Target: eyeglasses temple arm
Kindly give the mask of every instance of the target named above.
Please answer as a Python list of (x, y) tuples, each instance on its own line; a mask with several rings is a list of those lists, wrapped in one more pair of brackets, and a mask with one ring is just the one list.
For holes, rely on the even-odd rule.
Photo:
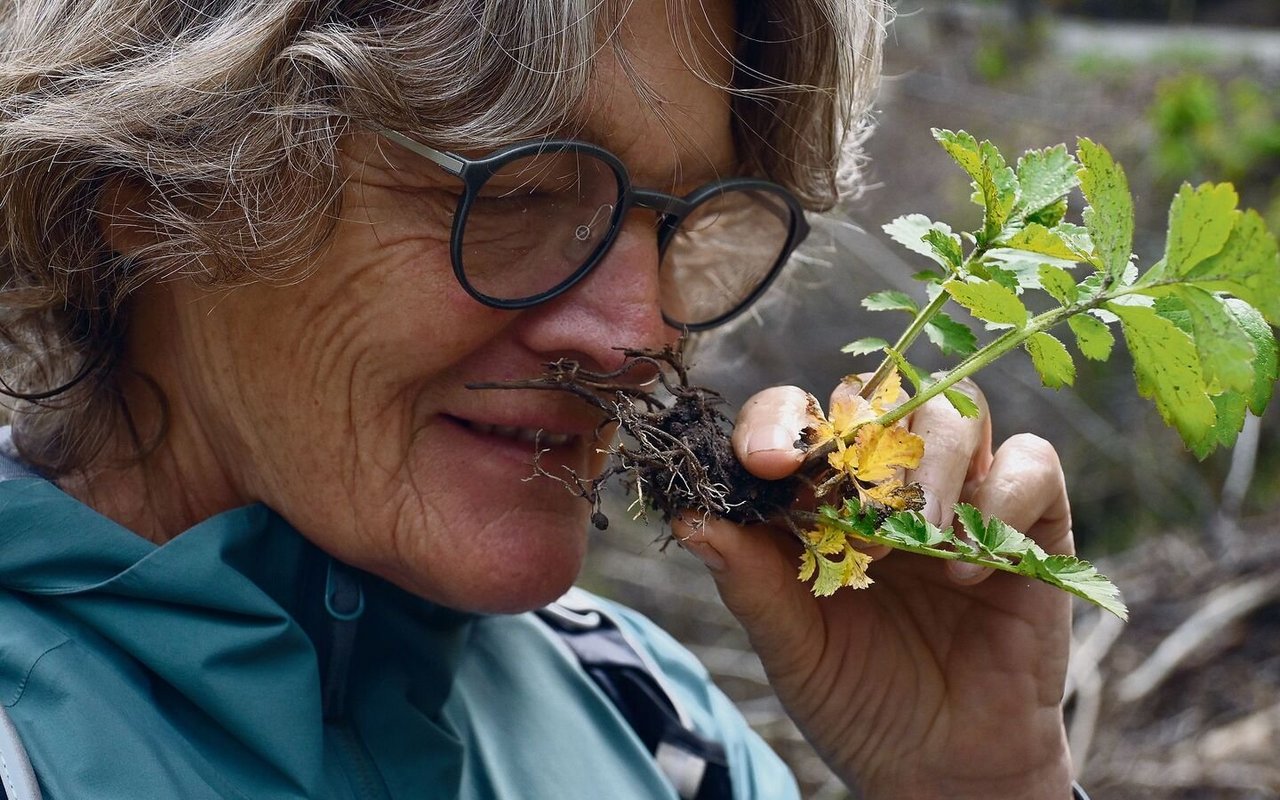
[(451, 154), (440, 151), (418, 142), (400, 133), (389, 129), (379, 128), (375, 132), (402, 147), (433, 162), (449, 173), (460, 177), (466, 164), (464, 160)]

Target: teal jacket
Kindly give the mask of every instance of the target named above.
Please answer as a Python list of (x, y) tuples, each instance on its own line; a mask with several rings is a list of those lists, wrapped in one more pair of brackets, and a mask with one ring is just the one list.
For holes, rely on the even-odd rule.
[[(0, 700), (29, 751), (45, 800), (207, 800), (513, 798), (540, 800), (677, 798), (633, 731), (557, 637), (532, 615), (477, 616), (440, 608), (367, 575), (360, 576), (365, 604), (356, 624), (345, 624), (324, 608), (331, 562), (266, 506), (249, 506), (210, 518), (159, 547), (114, 524), (38, 477), (0, 481)], [(656, 663), (701, 734), (724, 743), (737, 798), (791, 799), (799, 795), (791, 775), (684, 649), (636, 613), (611, 606), (620, 625)], [(354, 636), (350, 658), (340, 658), (342, 636)]]

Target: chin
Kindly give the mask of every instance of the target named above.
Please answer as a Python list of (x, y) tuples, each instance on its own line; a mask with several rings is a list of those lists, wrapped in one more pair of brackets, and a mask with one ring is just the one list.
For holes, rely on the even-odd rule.
[(431, 601), (460, 611), (496, 614), (519, 613), (539, 608), (557, 599), (569, 589), (578, 577), (585, 559), (588, 535), (586, 512), (579, 514), (531, 515), (527, 518), (507, 517), (500, 526), (423, 554), (419, 565), (401, 563), (399, 570), (383, 576), (410, 592)]

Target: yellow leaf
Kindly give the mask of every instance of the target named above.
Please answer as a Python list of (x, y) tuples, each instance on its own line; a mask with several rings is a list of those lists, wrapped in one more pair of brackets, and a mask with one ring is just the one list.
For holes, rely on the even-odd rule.
[(857, 448), (841, 446), (838, 450), (828, 454), (829, 465), (838, 472), (850, 475), (855, 475), (859, 462), (859, 452)]
[(919, 510), (923, 508), (924, 502), (923, 490), (919, 484), (915, 483), (905, 485), (895, 479), (860, 490), (861, 498), (871, 500), (893, 510), (898, 511), (910, 509)]
[(801, 564), (798, 575), (799, 580), (806, 581), (813, 577), (817, 564), (816, 559), (812, 551), (805, 549), (801, 555)]
[(837, 436), (844, 438), (860, 425), (875, 419), (878, 415), (865, 398), (856, 395), (839, 398), (832, 406), (830, 418), (832, 426)]
[(922, 439), (902, 426), (896, 425), (888, 429), (872, 424), (865, 426), (860, 430), (853, 447), (848, 449), (858, 451), (854, 476), (864, 482), (878, 483), (894, 477), (896, 468), (914, 469), (918, 465), (924, 451), (924, 443)]
[(845, 549), (845, 556), (841, 564), (842, 570), (841, 585), (859, 589), (867, 588), (873, 581), (867, 574), (867, 568), (871, 562), (870, 556), (846, 544)]
[(882, 415), (893, 408), (898, 401), (902, 391), (901, 375), (895, 367), (886, 377), (874, 392), (870, 403), (873, 419)]

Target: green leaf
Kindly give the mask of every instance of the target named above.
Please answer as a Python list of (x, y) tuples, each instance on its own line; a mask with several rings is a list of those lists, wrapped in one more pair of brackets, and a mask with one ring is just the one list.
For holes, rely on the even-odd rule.
[(936, 284), (945, 280), (947, 276), (933, 270), (923, 270), (913, 274), (911, 279), (930, 284)]
[(1046, 387), (1057, 389), (1074, 383), (1076, 372), (1074, 362), (1065, 346), (1058, 339), (1047, 333), (1042, 331), (1033, 334), (1023, 343), (1030, 356), (1033, 364)]
[[(1078, 184), (1077, 164), (1063, 143), (1043, 150), (1029, 150), (1018, 159), (1016, 171), (1022, 194), (1014, 210), (1014, 218), (1023, 218), (1047, 211), (1050, 218), (1056, 214), (1059, 220), (1065, 212), (1065, 195)], [(1028, 218), (1029, 222), (1039, 222)]]
[(885, 352), (894, 362), (900, 373), (912, 386), (915, 392), (919, 392), (929, 384), (929, 378), (907, 360), (903, 354), (891, 347), (886, 347)]
[(958, 271), (962, 268), (964, 260), (961, 241), (958, 236), (947, 231), (934, 229), (927, 231), (924, 235), (924, 240), (930, 247), (935, 255), (937, 260), (952, 272)]
[(1191, 444), (1188, 448), (1199, 460), (1203, 460), (1218, 447), (1229, 447), (1233, 446), (1245, 421), (1248, 408), (1245, 397), (1239, 392), (1225, 392), (1212, 398), (1215, 409), (1215, 424), (1203, 439)]
[(1002, 242), (1002, 247), (1045, 255), (1074, 262), (1079, 260), (1079, 256), (1062, 238), (1059, 234), (1038, 224), (1032, 223), (1019, 230)]
[(953, 234), (950, 227), (943, 223), (933, 221), (921, 214), (909, 214), (900, 217), (882, 226), (882, 230), (895, 241), (909, 250), (928, 257), (946, 268), (951, 269), (949, 260), (939, 255), (936, 246), (925, 241), (926, 234), (934, 233), (954, 240), (957, 250), (960, 245), (959, 237)]
[(1259, 310), (1267, 321), (1273, 325), (1280, 325), (1280, 258), (1275, 237), (1270, 234), (1263, 219), (1253, 209), (1245, 212), (1234, 212), (1235, 223), (1225, 244), (1218, 253), (1202, 261), (1183, 276), (1206, 290), (1227, 292), (1245, 301)]
[(1140, 394), (1153, 400), (1165, 422), (1175, 428), (1188, 445), (1201, 441), (1215, 422), (1214, 406), (1207, 393), (1195, 345), (1192, 339), (1171, 321), (1160, 315), (1153, 308), (1112, 302), (1107, 308), (1118, 316), (1134, 363), (1135, 377)]
[(1272, 397), (1277, 381), (1280, 377), (1280, 349), (1272, 329), (1257, 310), (1242, 300), (1232, 298), (1225, 301), (1227, 308), (1241, 326), (1250, 336), (1254, 347), (1255, 355), (1253, 366), (1254, 381), (1246, 396), (1249, 409), (1258, 417), (1264, 413)]
[(1038, 273), (1041, 287), (1063, 306), (1069, 306), (1076, 302), (1078, 295), (1078, 290), (1073, 276), (1064, 269), (1048, 264), (1044, 264), (1039, 267)]
[(1253, 339), (1227, 307), (1225, 300), (1196, 287), (1183, 285), (1176, 287), (1175, 294), (1188, 312), (1193, 336), (1199, 357), (1202, 374), (1208, 386), (1243, 392), (1253, 388), (1255, 375), (1254, 366), (1255, 349)]
[(1021, 328), (1025, 326), (1028, 318), (1028, 311), (1014, 292), (1010, 289), (994, 281), (952, 279), (944, 284), (945, 288), (955, 300), (977, 318), (990, 323)]
[(1084, 221), (1094, 248), (1099, 267), (1109, 282), (1118, 281), (1123, 274), (1131, 256), (1134, 226), (1134, 209), (1125, 174), (1106, 149), (1086, 138), (1079, 138), (1078, 143), (1078, 158), (1082, 166), (1078, 174), (1084, 196), (1089, 205), (1083, 213)]
[(952, 157), (971, 177), (985, 210), (983, 230), (979, 241), (990, 242), (999, 237), (1018, 199), (1019, 188), (1017, 175), (990, 141), (977, 142), (969, 133), (934, 129), (934, 137)]
[(977, 418), (980, 414), (980, 408), (972, 398), (960, 391), (953, 388), (948, 388), (943, 391), (944, 396), (961, 416), (967, 418)]
[(935, 139), (962, 169), (977, 181), (981, 172), (982, 158), (977, 141), (973, 136), (964, 131), (953, 132), (949, 130), (934, 128), (931, 132)]
[(857, 356), (877, 352), (889, 347), (889, 343), (885, 340), (873, 337), (866, 337), (850, 343), (841, 348), (841, 353), (851, 354)]
[(900, 511), (886, 518), (877, 532), (881, 535), (907, 544), (930, 547), (934, 547), (949, 540), (945, 532), (928, 522), (918, 511)]
[(1065, 590), (1101, 607), (1123, 620), (1128, 620), (1128, 611), (1117, 588), (1091, 564), (1068, 555), (1050, 555), (1043, 558), (1030, 551), (1024, 558), (1025, 566), (1035, 570), (1035, 576), (1046, 582)]
[(956, 321), (947, 314), (940, 312), (925, 325), (925, 333), (932, 342), (939, 347), (943, 354), (965, 356), (977, 351), (977, 337), (968, 326)]
[[(1029, 223), (1036, 223), (1052, 228), (1059, 224), (1066, 215), (1068, 208), (1068, 201), (1066, 197), (1062, 197), (1061, 199), (1045, 207), (1038, 211), (1027, 214), (1025, 221)], [(1018, 212), (1015, 208), (1015, 217)]]
[(1184, 183), (1171, 203), (1165, 255), (1165, 269), (1173, 275), (1185, 275), (1189, 270), (1222, 250), (1232, 232), (1238, 197), (1232, 184), (1203, 184), (1195, 189)]
[(1037, 547), (1031, 539), (1007, 524), (993, 516), (984, 522), (981, 512), (975, 506), (959, 502), (955, 507), (956, 516), (964, 525), (971, 539), (986, 553), (997, 556), (1020, 556), (1029, 549)]
[(1077, 347), (1086, 358), (1098, 361), (1105, 361), (1109, 358), (1114, 342), (1114, 336), (1106, 324), (1089, 314), (1077, 314), (1067, 319), (1070, 328), (1075, 335)]
[(912, 314), (918, 313), (919, 308), (914, 299), (904, 292), (893, 290), (888, 290), (874, 293), (866, 297), (862, 302), (863, 307), (872, 311), (902, 311)]

